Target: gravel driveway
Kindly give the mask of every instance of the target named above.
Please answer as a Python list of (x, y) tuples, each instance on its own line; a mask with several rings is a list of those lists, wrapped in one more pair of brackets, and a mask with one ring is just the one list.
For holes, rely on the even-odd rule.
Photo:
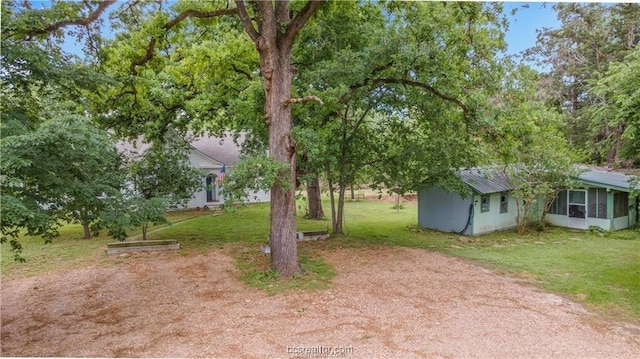
[(608, 322), (588, 312), (580, 305), (559, 296), (547, 293), (526, 282), (500, 275), (463, 260), (418, 249), (342, 249), (322, 252), (327, 261), (334, 265), (337, 273), (331, 289), (309, 292), (294, 291), (271, 296), (238, 282), (235, 261), (222, 250), (184, 256), (177, 253), (153, 253), (129, 255), (116, 264), (72, 270), (2, 283), (1, 332), (1, 356), (114, 357), (199, 357), (284, 358), (297, 357), (394, 358), (640, 358), (640, 328), (634, 325)]

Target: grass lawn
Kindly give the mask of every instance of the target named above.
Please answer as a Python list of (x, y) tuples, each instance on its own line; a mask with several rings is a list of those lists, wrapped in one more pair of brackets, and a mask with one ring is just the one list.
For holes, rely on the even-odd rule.
[[(172, 214), (174, 222), (194, 215), (198, 217), (150, 234), (148, 239), (179, 239), (182, 253), (204, 252), (214, 248), (228, 248), (237, 261), (243, 281), (271, 293), (292, 287), (321, 288), (329, 286), (334, 272), (322, 259), (320, 250), (338, 249), (342, 247), (377, 247), (402, 246), (422, 248), (471, 259), (499, 272), (530, 279), (550, 291), (565, 294), (599, 312), (621, 319), (640, 321), (640, 232), (631, 230), (604, 234), (553, 228), (543, 232), (532, 232), (521, 237), (512, 232), (499, 232), (477, 237), (471, 237), (468, 243), (459, 242), (459, 235), (436, 232), (416, 227), (417, 207), (415, 203), (405, 203), (402, 210), (392, 209), (392, 203), (374, 201), (346, 202), (344, 227), (346, 235), (326, 241), (300, 243), (300, 260), (306, 275), (289, 282), (278, 281), (274, 273), (268, 269), (268, 258), (258, 249), (266, 243), (269, 230), (269, 204), (250, 205), (235, 212), (218, 215), (188, 212)], [(69, 225), (61, 231), (62, 237), (45, 246), (40, 239), (26, 238), (22, 241), (27, 264), (13, 263), (7, 244), (2, 245), (2, 277), (10, 276), (33, 275), (58, 269), (98, 263), (111, 263), (104, 253), (105, 245), (110, 239), (104, 237), (88, 240), (80, 239), (82, 232), (81, 227)], [(298, 218), (298, 230), (314, 230), (331, 229), (330, 220), (312, 221)], [(325, 203), (325, 212), (329, 213), (329, 206)]]
[[(24, 263), (15, 262), (13, 252), (11, 252), (9, 243), (3, 243), (0, 247), (0, 268), (3, 279), (14, 277), (31, 276), (58, 270), (62, 268), (74, 268), (99, 263), (109, 263), (110, 259), (105, 256), (106, 243), (115, 241), (106, 235), (106, 231), (102, 232), (100, 236), (87, 240), (82, 238), (84, 234), (81, 224), (68, 224), (59, 229), (60, 237), (53, 239), (52, 243), (45, 244), (44, 240), (38, 237), (24, 237), (20, 239), (23, 250), (22, 256), (28, 262)], [(151, 225), (149, 231), (160, 228), (180, 224), (186, 219), (202, 216), (211, 216), (212, 212), (180, 211), (168, 212), (166, 217), (171, 223), (156, 226)], [(141, 229), (129, 231), (129, 236), (141, 236)]]

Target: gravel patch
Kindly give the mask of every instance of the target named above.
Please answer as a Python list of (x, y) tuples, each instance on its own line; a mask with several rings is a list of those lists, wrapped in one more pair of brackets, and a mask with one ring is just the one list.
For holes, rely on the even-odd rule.
[(1, 330), (0, 356), (113, 357), (205, 357), (274, 358), (278, 357), (415, 358), (640, 358), (640, 328), (632, 324), (608, 322), (585, 310), (582, 306), (560, 296), (548, 293), (520, 280), (499, 275), (467, 261), (418, 249), (342, 249), (323, 252), (324, 258), (335, 267), (337, 274), (331, 289), (305, 292), (294, 291), (268, 296), (239, 282), (234, 260), (222, 249), (203, 254), (183, 256), (178, 253), (138, 253), (124, 257), (121, 263), (45, 275), (2, 283)]

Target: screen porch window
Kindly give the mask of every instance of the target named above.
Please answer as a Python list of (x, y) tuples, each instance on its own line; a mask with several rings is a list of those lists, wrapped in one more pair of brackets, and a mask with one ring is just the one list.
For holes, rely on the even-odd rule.
[(629, 207), (628, 192), (614, 192), (614, 218), (625, 217), (623, 216), (628, 216)]
[(556, 197), (554, 201), (553, 201), (549, 210), (549, 213), (552, 214), (563, 215), (567, 215), (567, 192), (568, 191), (564, 190), (560, 192), (559, 192)]
[(569, 217), (574, 218), (586, 218), (586, 198), (587, 190), (569, 190), (568, 197), (569, 195)]
[(589, 202), (588, 211), (588, 218), (594, 218), (607, 219), (607, 194), (606, 189), (602, 188), (590, 188), (588, 192), (588, 204)]

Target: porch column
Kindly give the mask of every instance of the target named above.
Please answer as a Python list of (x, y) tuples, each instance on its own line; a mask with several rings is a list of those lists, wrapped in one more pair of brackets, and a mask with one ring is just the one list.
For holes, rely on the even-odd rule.
[(614, 191), (613, 191), (609, 188), (607, 188), (607, 217), (609, 220), (609, 229), (610, 231), (614, 229)]

